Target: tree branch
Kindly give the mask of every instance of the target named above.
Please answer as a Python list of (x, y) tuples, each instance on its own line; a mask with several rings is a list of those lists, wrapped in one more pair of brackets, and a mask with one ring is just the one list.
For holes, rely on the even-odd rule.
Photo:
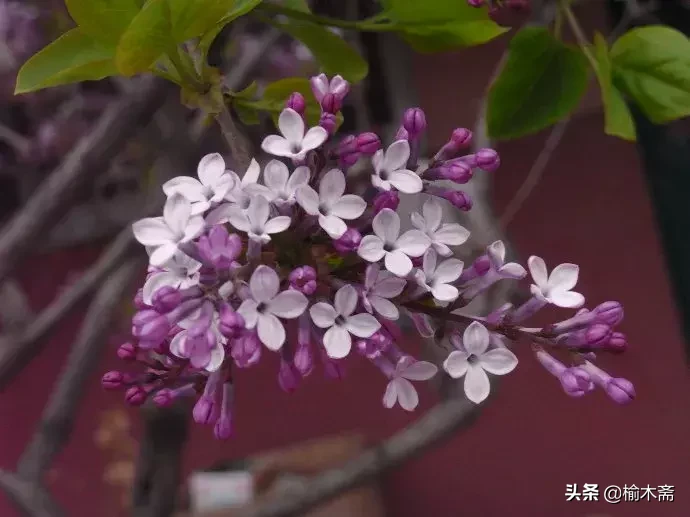
[(27, 482), (14, 474), (0, 469), (0, 487), (11, 501), (25, 514), (31, 517), (62, 517), (65, 515), (62, 509), (55, 503), (47, 492), (41, 487), (33, 483)]
[(116, 313), (134, 275), (142, 265), (140, 259), (131, 259), (123, 264), (105, 283), (88, 309), (82, 326), (43, 414), (35, 434), (19, 461), (18, 472), (22, 478), (34, 483), (39, 483), (46, 471), (69, 437), (78, 406), (85, 393), (84, 387), (99, 359)]
[(11, 219), (0, 235), (0, 282), (3, 281), (29, 250), (41, 231), (45, 229), (62, 216), (83, 187), (93, 180), (93, 172), (116, 155), (131, 135), (131, 128), (137, 126), (140, 120), (149, 118), (158, 108), (166, 98), (165, 83), (147, 77), (130, 93), (111, 105), (88, 134), (79, 142), (65, 158), (59, 167), (41, 184), (22, 210)]

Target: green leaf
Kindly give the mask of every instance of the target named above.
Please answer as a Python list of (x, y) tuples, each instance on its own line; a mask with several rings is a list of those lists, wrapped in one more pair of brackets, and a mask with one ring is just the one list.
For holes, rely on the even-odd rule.
[(147, 71), (156, 61), (172, 44), (171, 34), (170, 7), (166, 0), (149, 0), (142, 9), (135, 17), (120, 39), (116, 54), (116, 63), (118, 68), (123, 75), (128, 76)]
[(406, 28), (403, 32), (404, 39), (416, 50), (423, 53), (431, 53), (479, 45), (492, 40), (509, 30), (496, 24), (490, 20), (477, 20), (468, 22), (460, 21), (420, 28)]
[(239, 100), (233, 100), (233, 107), (237, 115), (241, 122), (247, 125), (255, 125), (260, 123), (260, 119), (259, 114), (260, 110), (252, 105), (243, 103)]
[(75, 28), (64, 34), (33, 56), (23, 65), (18, 74), (15, 94), (25, 93), (59, 85), (89, 80), (98, 80), (118, 73), (113, 59), (115, 52), (114, 48), (96, 41), (86, 34), (79, 28)]
[(97, 40), (115, 45), (122, 34), (139, 11), (140, 7), (136, 0), (64, 0), (70, 15), (84, 33), (89, 35)]
[(206, 30), (200, 40), (198, 47), (204, 60), (205, 60), (212, 43), (225, 26), (238, 18), (247, 14), (260, 4), (262, 0), (234, 0), (234, 7), (230, 10), (218, 21), (210, 28)]
[(630, 30), (615, 42), (610, 53), (613, 72), (613, 82), (620, 91), (635, 101), (646, 116), (654, 123), (664, 123), (690, 115), (690, 42), (684, 34), (667, 26), (647, 26)]
[(219, 24), (224, 25), (236, 18), (249, 12), (260, 4), (262, 0), (169, 0), (171, 4), (171, 16), (173, 31), (173, 36), (176, 42), (180, 42), (204, 35), (208, 32), (216, 29)]
[(553, 124), (567, 115), (575, 109), (587, 89), (587, 62), (580, 50), (566, 45), (557, 40), (544, 28), (532, 27), (522, 29), (511, 42), (506, 63), (500, 75), (490, 89), (488, 97), (487, 118), (488, 130), (491, 137), (499, 139), (514, 138), (539, 131)]
[(595, 71), (600, 85), (605, 118), (605, 133), (613, 136), (617, 136), (626, 140), (634, 141), (636, 137), (636, 130), (632, 115), (620, 92), (612, 83), (612, 68), (607, 41), (601, 34), (597, 33), (594, 38), (594, 54), (598, 65)]
[(285, 23), (277, 24), (281, 29), (300, 41), (308, 47), (327, 75), (334, 75), (339, 74), (349, 81), (358, 82), (365, 78), (368, 73), (368, 64), (359, 54), (356, 50), (335, 33), (321, 26), (306, 22), (291, 20)]
[(258, 90), (258, 84), (256, 81), (252, 81), (247, 87), (242, 90), (238, 92), (234, 92), (230, 94), (233, 97), (251, 100), (255, 97)]

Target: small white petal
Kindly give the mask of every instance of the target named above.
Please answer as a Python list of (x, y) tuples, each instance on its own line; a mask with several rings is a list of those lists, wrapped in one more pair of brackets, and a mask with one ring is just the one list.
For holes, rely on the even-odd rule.
[(502, 277), (506, 278), (517, 279), (521, 279), (525, 277), (527, 273), (525, 269), (521, 265), (517, 263), (506, 263), (498, 270)]
[(434, 277), (435, 272), (437, 263), (437, 255), (434, 249), (428, 249), (424, 254), (422, 267), (425, 278), (430, 278)]
[(289, 157), (293, 156), (292, 146), (290, 142), (286, 139), (277, 135), (269, 135), (262, 141), (261, 148), (267, 153), (276, 156)]
[(371, 180), (372, 185), (376, 188), (380, 190), (390, 191), (391, 190), (391, 186), (389, 182), (387, 181), (382, 180), (378, 175), (372, 175)]
[(202, 234), (205, 228), (205, 223), (204, 218), (200, 215), (192, 215), (189, 219), (185, 228), (183, 236), (180, 242), (188, 242), (194, 239)]
[(320, 202), (325, 204), (326, 206), (331, 207), (337, 200), (341, 198), (345, 191), (345, 177), (342, 171), (338, 169), (332, 169), (324, 175), (319, 184), (319, 196)]
[(241, 185), (244, 187), (257, 182), (261, 171), (260, 165), (253, 157), (241, 181)]
[(247, 329), (252, 329), (256, 326), (258, 317), (257, 308), (258, 304), (253, 299), (247, 299), (242, 302), (237, 311), (245, 320), (245, 325)]
[(450, 353), (444, 362), (443, 365), (444, 370), (448, 373), (448, 375), (455, 379), (459, 378), (465, 375), (469, 366), (468, 355), (464, 352), (456, 350)]
[(457, 288), (453, 286), (448, 284), (441, 283), (439, 284), (434, 284), (431, 290), (432, 296), (437, 300), (443, 302), (450, 302), (455, 300), (459, 296), (459, 292)]
[(370, 295), (368, 299), (371, 305), (376, 312), (381, 316), (387, 319), (392, 320), (397, 320), (399, 317), (399, 311), (397, 307), (390, 300), (374, 295)]
[(184, 354), (182, 349), (184, 344), (184, 340), (186, 339), (186, 330), (178, 333), (174, 336), (170, 342), (169, 349), (171, 353), (177, 357), (185, 358)]
[(400, 230), (400, 220), (398, 214), (389, 208), (383, 208), (374, 218), (372, 222), (372, 227), (375, 234), (386, 243), (393, 244), (398, 238)]
[(401, 373), (401, 376), (409, 380), (422, 381), (428, 380), (435, 376), (438, 370), (437, 366), (432, 363), (425, 361), (417, 361), (406, 367)]
[(170, 243), (166, 243), (156, 248), (151, 254), (150, 257), (150, 264), (154, 266), (160, 267), (167, 263), (175, 254), (178, 250), (177, 245)]
[(225, 163), (222, 157), (219, 153), (214, 153), (203, 156), (198, 165), (197, 172), (198, 177), (204, 185), (213, 185), (218, 182), (225, 172)]
[(209, 364), (207, 364), (205, 368), (208, 372), (212, 372), (216, 371), (221, 367), (225, 357), (225, 350), (223, 346), (219, 344), (211, 351)]
[(548, 284), (548, 274), (546, 266), (544, 261), (541, 257), (535, 256), (530, 256), (528, 260), (528, 267), (534, 283), (538, 286), (543, 290), (547, 288)]
[(271, 160), (266, 166), (264, 170), (264, 181), (265, 185), (275, 192), (280, 192), (284, 191), (289, 177), (288, 167), (282, 162), (278, 160)]
[(223, 203), (209, 212), (205, 219), (207, 225), (211, 226), (219, 224), (228, 223), (230, 219), (230, 215), (235, 212), (242, 212), (241, 208), (233, 203)]
[(385, 254), (385, 259), (384, 263), (388, 271), (400, 277), (404, 277), (408, 275), (412, 269), (413, 265), (409, 257), (401, 251), (397, 250)]
[(197, 179), (186, 176), (179, 176), (181, 177), (176, 177), (164, 183), (162, 187), (164, 193), (168, 196), (174, 195), (175, 193), (180, 194), (192, 202), (199, 201), (203, 201), (206, 199), (203, 193), (203, 186)]
[(380, 238), (374, 235), (366, 235), (362, 240), (357, 250), (358, 255), (365, 260), (372, 262), (377, 262), (383, 258), (386, 254), (383, 248), (384, 244)]
[(263, 265), (259, 265), (253, 273), (250, 279), (249, 286), (252, 297), (258, 302), (267, 302), (273, 299), (279, 291), (279, 278), (276, 272), (268, 266)]
[(443, 225), (433, 233), (433, 240), (450, 246), (459, 246), (466, 242), (470, 235), (470, 232), (462, 226), (456, 223), (448, 223)]
[(304, 136), (304, 122), (301, 116), (297, 112), (290, 108), (285, 108), (279, 116), (278, 125), (281, 134), (292, 144), (301, 144)]
[(191, 214), (191, 205), (190, 201), (180, 194), (175, 193), (168, 198), (164, 206), (163, 218), (170, 229), (176, 234), (183, 234)]
[(381, 325), (375, 317), (366, 313), (362, 313), (350, 316), (346, 320), (346, 327), (349, 332), (358, 337), (365, 338), (370, 337), (381, 328)]
[(557, 290), (555, 289), (567, 291), (575, 287), (577, 283), (579, 274), (579, 267), (575, 264), (565, 263), (557, 266), (553, 269), (548, 279), (548, 283), (549, 289)]
[(407, 284), (406, 280), (392, 275), (389, 273), (384, 271), (379, 274), (378, 279), (372, 291), (372, 293), (385, 298), (392, 298), (401, 294)]
[(440, 263), (434, 273), (434, 280), (443, 283), (450, 283), (456, 281), (461, 275), (464, 265), (462, 261), (457, 259), (447, 259)]
[(320, 302), (315, 304), (310, 308), (309, 312), (312, 320), (315, 325), (320, 328), (327, 328), (333, 326), (338, 315), (334, 307), (327, 303)]
[(329, 357), (336, 359), (340, 359), (345, 357), (350, 353), (352, 341), (350, 334), (345, 328), (335, 325), (327, 330), (324, 336), (323, 341), (324, 346)]
[(294, 195), (297, 189), (302, 186), (307, 184), (310, 178), (310, 172), (308, 167), (304, 166), (299, 166), (301, 167), (297, 167), (289, 178), (286, 185), (286, 190), (289, 195)]
[(463, 344), (468, 354), (481, 355), (486, 351), (489, 345), (489, 332), (484, 325), (474, 320), (465, 330), (463, 336)]
[(389, 146), (385, 153), (382, 166), (386, 171), (396, 171), (404, 167), (405, 167), (410, 155), (410, 147), (407, 140), (398, 140)]
[(423, 183), (420, 177), (413, 171), (403, 169), (390, 173), (389, 180), (390, 184), (398, 190), (404, 193), (411, 194), (422, 192), (423, 187)]
[(305, 310), (308, 304), (308, 301), (304, 294), (295, 290), (286, 290), (275, 296), (268, 304), (268, 311), (279, 317), (287, 319), (292, 319), (301, 315)]
[(487, 398), (490, 392), (490, 383), (486, 373), (479, 365), (470, 365), (465, 376), (464, 389), (466, 395), (469, 400), (477, 404), (478, 404)]
[[(236, 229), (245, 233), (250, 231), (252, 225), (250, 220), (245, 212), (238, 209), (232, 209), (237, 205), (233, 205), (226, 210), (225, 215), (227, 215), (228, 222)], [(209, 218), (210, 220), (210, 213)]]
[(297, 189), (296, 196), (297, 201), (302, 208), (310, 215), (319, 215), (319, 197), (316, 191), (315, 191), (310, 187), (305, 185)]
[(323, 128), (319, 126), (309, 128), (302, 141), (302, 148), (303, 152), (309, 151), (317, 148), (323, 144), (327, 140), (328, 136), (328, 132)]
[(396, 388), (397, 384), (393, 378), (387, 385), (383, 398), (383, 405), (387, 408), (392, 408), (396, 404), (398, 396)]
[(487, 249), (487, 254), (491, 262), (494, 269), (497, 270), (504, 264), (505, 260), (505, 246), (503, 242), (499, 240), (491, 244)]
[(350, 220), (355, 219), (362, 215), (366, 208), (366, 202), (359, 196), (349, 194), (344, 196), (343, 196), (332, 205), (330, 211), (331, 214), (340, 218)]
[(268, 221), (265, 225), (264, 228), (265, 233), (269, 234), (273, 234), (282, 232), (288, 229), (291, 223), (291, 218), (288, 216), (278, 216)]
[(257, 333), (260, 340), (266, 347), (273, 351), (276, 351), (280, 349), (285, 341), (286, 336), (284, 327), (278, 318), (272, 314), (265, 313), (258, 315), (257, 329)]
[(254, 196), (251, 200), (249, 207), (247, 210), (247, 216), (249, 219), (252, 227), (263, 228), (267, 221), (270, 213), (270, 206), (268, 200), (262, 196)]
[(495, 375), (504, 375), (514, 370), (518, 363), (518, 359), (511, 351), (506, 348), (496, 348), (488, 351), (479, 357), (479, 362), (483, 369)]
[(436, 332), (436, 329), (432, 323), (430, 318), (425, 314), (421, 313), (417, 313), (408, 311), (408, 315), (413, 322), (417, 331), (421, 337), (427, 338), (434, 337)]
[(404, 378), (398, 378), (393, 381), (397, 384), (396, 389), (400, 406), (407, 411), (412, 411), (417, 407), (419, 400), (417, 392), (411, 382)]
[(396, 248), (411, 257), (420, 257), (426, 252), (430, 245), (431, 241), (427, 235), (418, 230), (409, 230), (399, 237), (395, 243)]
[(418, 229), (422, 231), (427, 231), (427, 224), (425, 219), (422, 215), (417, 212), (413, 212), (410, 217), (413, 226)]
[(357, 291), (352, 285), (346, 284), (337, 291), (334, 298), (334, 307), (338, 314), (342, 316), (349, 316), (354, 312), (358, 299)]
[(147, 278), (142, 289), (143, 299), (144, 303), (148, 305), (152, 305), (153, 294), (160, 288), (168, 286), (176, 288), (180, 285), (180, 280), (178, 276), (169, 272), (162, 272), (158, 273), (154, 273)]
[(132, 224), (132, 229), (136, 240), (145, 246), (158, 246), (163, 244), (172, 240), (174, 236), (172, 232), (161, 217), (155, 218), (144, 218)]
[(435, 232), (441, 224), (442, 220), (442, 206), (434, 197), (425, 202), (422, 208), (422, 212), (426, 223), (426, 226), (430, 231)]
[(364, 284), (366, 289), (370, 289), (373, 288), (378, 278), (380, 267), (378, 264), (371, 264), (366, 267), (365, 273), (365, 279)]
[(584, 304), (585, 300), (584, 296), (578, 292), (555, 290), (550, 292), (548, 298), (554, 305), (564, 308), (580, 308)]
[(347, 230), (347, 226), (342, 219), (333, 215), (324, 216), (320, 214), (318, 220), (321, 227), (332, 239), (336, 239), (342, 236)]
[(377, 174), (375, 177), (379, 177), (377, 175), (381, 170), (383, 165), (384, 157), (384, 152), (382, 149), (378, 149), (380, 150), (376, 151), (372, 158), (372, 164)]

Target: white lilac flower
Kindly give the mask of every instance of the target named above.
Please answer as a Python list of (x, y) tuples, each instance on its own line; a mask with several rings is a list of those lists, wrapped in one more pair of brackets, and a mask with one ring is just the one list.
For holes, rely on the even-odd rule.
[(225, 358), (225, 345), (227, 341), (218, 329), (218, 314), (214, 313), (208, 329), (213, 333), (215, 344), (210, 350), (203, 347), (194, 347), (187, 339), (187, 334), (189, 329), (194, 323), (194, 319), (187, 319), (179, 322), (177, 325), (184, 329), (177, 333), (170, 342), (169, 348), (171, 353), (177, 357), (190, 360), (191, 365), (198, 365), (209, 372), (215, 372), (220, 368)]
[(442, 224), (442, 205), (435, 199), (430, 199), (423, 204), (422, 211), (423, 216), (415, 211), (411, 216), (412, 224), (421, 231), (428, 235), (431, 241), (431, 244), (438, 254), (442, 256), (450, 256), (452, 252), (449, 246), (458, 246), (466, 242), (469, 237), (470, 232), (459, 224), (455, 223), (448, 223)]
[(430, 291), (433, 297), (440, 302), (450, 302), (454, 300), (459, 296), (459, 292), (457, 288), (451, 284), (459, 278), (463, 269), (463, 262), (454, 258), (443, 260), (439, 265), (437, 262), (437, 253), (432, 247), (424, 254), (422, 270), (417, 270), (415, 274), (415, 279), (419, 285), (427, 291)]
[(347, 284), (337, 291), (334, 298), (334, 305), (324, 302), (319, 302), (310, 308), (311, 319), (318, 328), (327, 329), (323, 338), (323, 342), (328, 356), (334, 359), (344, 358), (349, 354), (352, 343), (351, 334), (357, 337), (364, 338), (370, 337), (382, 327), (375, 317), (367, 313), (353, 314), (357, 306), (358, 296), (355, 288), (351, 285)]
[(374, 217), (372, 224), (374, 235), (366, 235), (362, 240), (358, 249), (359, 256), (370, 262), (377, 262), (383, 259), (387, 270), (400, 277), (404, 277), (411, 271), (413, 266), (410, 257), (418, 257), (423, 255), (430, 246), (430, 240), (428, 236), (419, 230), (409, 230), (400, 236), (400, 220), (398, 214), (392, 210), (385, 208)]
[(555, 267), (549, 276), (544, 260), (537, 256), (531, 256), (528, 260), (528, 266), (534, 283), (530, 288), (532, 294), (539, 299), (545, 302), (550, 303), (563, 308), (579, 308), (584, 304), (585, 300), (584, 296), (579, 293), (571, 291), (577, 283), (579, 272), (579, 268), (576, 264), (567, 263), (561, 264)]
[(510, 262), (506, 264), (505, 259), (506, 251), (504, 243), (499, 240), (487, 247), (487, 254), (490, 264), (490, 269), (483, 275), (469, 282), (468, 284), (461, 287), (462, 294), (465, 299), (470, 299), (474, 297), (489, 286), (502, 279), (509, 279), (518, 280), (524, 278), (527, 273), (523, 266), (517, 263)]
[(261, 170), (259, 163), (253, 158), (244, 175), (241, 179), (234, 171), (227, 171), (227, 174), (232, 178), (233, 182), (232, 188), (228, 190), (225, 196), (226, 203), (223, 203), (210, 211), (206, 217), (206, 222), (209, 226), (228, 222), (231, 214), (246, 211), (249, 207), (251, 200), (254, 196), (260, 195), (268, 199), (271, 199), (271, 191), (265, 186), (257, 183)]
[(199, 271), (202, 265), (201, 263), (183, 253), (178, 252), (162, 267), (163, 271), (154, 272), (147, 277), (143, 287), (143, 301), (148, 305), (152, 305), (153, 294), (160, 288), (168, 286), (177, 289), (184, 289), (195, 286), (199, 283)]
[(410, 381), (425, 381), (430, 379), (437, 373), (438, 369), (434, 364), (424, 361), (415, 361), (411, 356), (404, 356), (398, 361), (391, 379), (388, 384), (383, 399), (383, 405), (387, 408), (392, 408), (398, 402), (402, 408), (408, 411), (412, 411), (417, 407), (419, 400), (417, 392), (414, 386)]
[(465, 377), (464, 386), (465, 393), (469, 400), (478, 404), (487, 398), (490, 392), (490, 383), (486, 372), (496, 375), (504, 375), (511, 372), (517, 365), (518, 361), (516, 356), (506, 348), (496, 348), (488, 350), (490, 342), (490, 333), (483, 324), (474, 321), (465, 329), (462, 340), (463, 350), (456, 350), (451, 352), (443, 364), (445, 371), (453, 378)]
[(303, 118), (297, 112), (290, 108), (286, 108), (281, 112), (278, 122), (278, 128), (282, 136), (275, 135), (271, 135), (265, 138), (261, 145), (262, 149), (269, 154), (300, 160), (304, 159), (307, 152), (317, 148), (323, 144), (328, 137), (327, 131), (323, 128), (319, 126), (310, 128), (305, 135), (305, 126)]
[(343, 219), (350, 220), (355, 219), (361, 215), (366, 208), (366, 202), (358, 196), (351, 194), (344, 194), (346, 185), (344, 173), (338, 169), (332, 169), (324, 175), (319, 184), (319, 194), (309, 186), (303, 186), (298, 189), (296, 195), (297, 200), (301, 207), (310, 215), (317, 216), (321, 227), (331, 238), (336, 239), (342, 236), (348, 228)]
[(292, 219), (288, 216), (278, 216), (269, 219), (270, 213), (270, 206), (268, 200), (260, 194), (252, 198), (249, 207), (246, 211), (234, 211), (229, 214), (229, 223), (238, 230), (246, 233), (250, 239), (263, 244), (270, 242), (272, 234), (283, 232), (289, 227)]
[(167, 199), (164, 206), (163, 217), (145, 218), (133, 223), (132, 227), (135, 238), (150, 251), (150, 261), (151, 265), (160, 267), (170, 260), (178, 250), (180, 245), (190, 242), (204, 231), (204, 218), (199, 215), (192, 215), (192, 204), (180, 194), (174, 194)]
[(364, 288), (361, 294), (363, 306), (370, 313), (374, 312), (387, 319), (396, 321), (399, 317), (399, 310), (389, 299), (400, 295), (404, 289), (407, 283), (405, 279), (398, 277), (387, 271), (381, 270), (379, 265), (374, 263), (369, 265), (366, 270)]
[(402, 192), (411, 194), (421, 192), (423, 187), (422, 181), (418, 174), (406, 168), (406, 164), (410, 155), (410, 150), (409, 143), (405, 140), (398, 140), (389, 146), (386, 151), (378, 150), (372, 158), (375, 172), (372, 176), (372, 184), (377, 188), (385, 190), (390, 190), (394, 188)]
[(244, 319), (248, 330), (256, 327), (259, 339), (269, 349), (275, 351), (280, 349), (285, 341), (286, 335), (284, 327), (279, 318), (292, 319), (299, 317), (305, 310), (308, 304), (308, 300), (301, 292), (294, 290), (279, 291), (280, 280), (276, 272), (267, 266), (260, 264), (253, 273), (249, 282), (249, 298), (243, 301), (237, 311)]
[(305, 166), (297, 167), (290, 175), (287, 165), (277, 160), (271, 160), (266, 166), (264, 170), (264, 183), (270, 191), (270, 199), (272, 203), (279, 207), (293, 205), (296, 200), (295, 196), (297, 189), (308, 184), (310, 176), (309, 169)]
[(225, 163), (221, 155), (217, 153), (205, 155), (200, 161), (197, 170), (198, 179), (186, 176), (176, 177), (166, 182), (163, 186), (164, 193), (168, 196), (178, 192), (192, 203), (192, 215), (202, 214), (213, 205), (220, 203), (235, 184), (235, 179), (225, 171)]

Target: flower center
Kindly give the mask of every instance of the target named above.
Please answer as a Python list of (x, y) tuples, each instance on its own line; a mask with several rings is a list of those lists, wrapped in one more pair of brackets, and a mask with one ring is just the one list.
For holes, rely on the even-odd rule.
[(474, 354), (470, 354), (467, 359), (468, 363), (473, 365), (478, 363), (479, 362), (479, 358), (478, 356)]
[(335, 320), (335, 324), (339, 326), (343, 326), (346, 322), (346, 318), (341, 315), (338, 315)]
[(262, 302), (258, 304), (256, 308), (257, 313), (262, 314), (266, 311), (267, 307), (267, 304), (264, 302)]
[(390, 174), (388, 170), (382, 169), (379, 173), (380, 178), (385, 181), (388, 181), (390, 176)]
[(214, 194), (214, 192), (211, 186), (207, 185), (203, 187), (203, 191), (202, 192), (204, 196), (208, 199), (212, 198)]
[(325, 216), (328, 216), (330, 212), (330, 207), (323, 203), (321, 203), (320, 205), (319, 203), (318, 209), (321, 214)]
[(385, 243), (383, 247), (383, 250), (387, 252), (392, 252), (396, 250), (394, 243)]
[(295, 154), (299, 154), (301, 152), (302, 148), (301, 144), (297, 143), (293, 143), (291, 146), (291, 152)]

